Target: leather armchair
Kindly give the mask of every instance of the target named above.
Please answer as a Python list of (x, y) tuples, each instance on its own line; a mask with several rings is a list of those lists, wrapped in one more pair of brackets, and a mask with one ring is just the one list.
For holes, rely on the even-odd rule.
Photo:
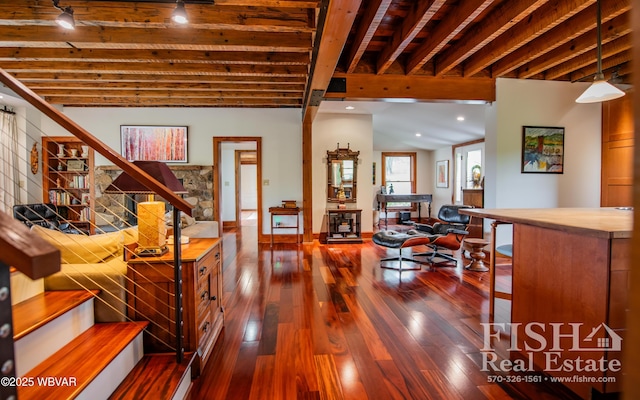
[(415, 256), (429, 256), (429, 262), (433, 263), (434, 259), (437, 257), (443, 258), (457, 263), (457, 259), (451, 254), (442, 252), (448, 250), (455, 251), (460, 249), (464, 237), (468, 235), (467, 227), (470, 221), (470, 215), (459, 214), (459, 209), (468, 208), (473, 208), (467, 205), (445, 205), (440, 208), (438, 215), (439, 222), (434, 223), (433, 225), (421, 224), (414, 224), (416, 230), (438, 236), (427, 245), (434, 250), (424, 253), (415, 254)]
[(57, 208), (55, 205), (48, 203), (39, 203), (37, 204), (33, 204), (15, 205), (13, 208), (13, 214), (14, 218), (22, 222), (29, 227), (37, 225), (50, 229), (61, 231), (65, 233), (80, 234), (85, 234), (85, 232), (80, 231), (70, 226), (70, 224), (65, 222), (61, 223), (60, 220), (60, 216)]

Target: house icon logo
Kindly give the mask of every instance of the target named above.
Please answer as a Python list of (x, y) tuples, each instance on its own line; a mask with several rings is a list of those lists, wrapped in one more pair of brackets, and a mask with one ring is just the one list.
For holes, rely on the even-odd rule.
[(622, 343), (622, 337), (604, 323), (603, 323), (598, 326), (593, 328), (590, 334), (583, 339), (583, 343), (589, 342), (589, 346), (581, 346), (576, 350), (585, 351), (621, 351)]

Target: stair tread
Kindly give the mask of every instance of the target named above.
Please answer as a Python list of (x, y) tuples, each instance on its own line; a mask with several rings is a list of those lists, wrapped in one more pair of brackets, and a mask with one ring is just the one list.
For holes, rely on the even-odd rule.
[(96, 290), (87, 291), (85, 290), (71, 290), (67, 291), (47, 291), (19, 303), (15, 304), (12, 308), (14, 316), (14, 341), (18, 340), (70, 310), (94, 297), (100, 292)]
[[(18, 397), (26, 399), (34, 398), (50, 398), (54, 389), (56, 399), (75, 398), (139, 333), (147, 326), (149, 322), (121, 322), (96, 324), (70, 342), (57, 352), (27, 373), (24, 378), (33, 378), (37, 381), (34, 386), (18, 387)], [(38, 377), (69, 378), (68, 386), (63, 385), (48, 386), (37, 382)]]
[[(189, 366), (195, 358), (196, 353), (186, 353), (182, 363), (178, 364), (174, 353), (165, 353), (161, 354), (146, 354), (109, 398), (111, 400), (123, 400), (152, 399), (156, 400), (167, 399), (171, 399), (175, 393), (182, 379), (184, 378)], [(185, 379), (191, 379), (190, 376)]]

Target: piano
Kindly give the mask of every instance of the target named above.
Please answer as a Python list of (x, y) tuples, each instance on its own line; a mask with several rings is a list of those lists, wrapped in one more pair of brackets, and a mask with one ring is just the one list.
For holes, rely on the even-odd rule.
[[(395, 202), (403, 202), (418, 203), (418, 218), (421, 219), (421, 210), (420, 203), (428, 203), (428, 215), (431, 219), (431, 210), (432, 194), (386, 194), (378, 193), (376, 197), (378, 203), (377, 208), (378, 211), (383, 210), (384, 212), (385, 229), (387, 229), (388, 224), (387, 217), (387, 204)], [(378, 227), (380, 228), (381, 218), (378, 223)]]

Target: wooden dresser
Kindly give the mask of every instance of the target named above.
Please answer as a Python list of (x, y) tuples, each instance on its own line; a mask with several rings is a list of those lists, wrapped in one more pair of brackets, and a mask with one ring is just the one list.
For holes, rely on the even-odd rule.
[[(463, 204), (472, 206), (476, 208), (484, 208), (484, 191), (481, 187), (480, 189), (463, 189)], [(468, 238), (484, 238), (483, 225), (483, 219), (476, 217), (472, 217), (468, 228), (469, 233)]]
[[(191, 239), (189, 244), (182, 245), (181, 250), (183, 293), (183, 334), (185, 351), (197, 352), (200, 357), (193, 369), (197, 372), (205, 365), (224, 324), (221, 302), (222, 287), (221, 244), (220, 239), (204, 239)], [(128, 263), (128, 295), (129, 316), (135, 320), (146, 320), (151, 321), (144, 338), (144, 353), (170, 352), (175, 345), (174, 285), (173, 246), (169, 246), (171, 251), (160, 257), (144, 257), (131, 259)]]

